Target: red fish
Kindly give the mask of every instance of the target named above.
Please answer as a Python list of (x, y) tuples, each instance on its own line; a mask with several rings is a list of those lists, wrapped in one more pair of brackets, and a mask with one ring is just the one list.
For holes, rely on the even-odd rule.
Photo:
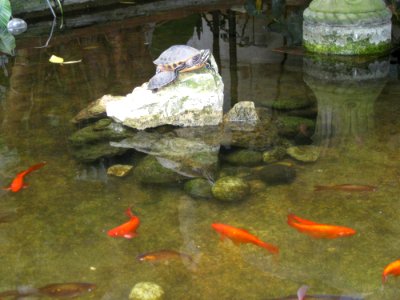
[(400, 259), (393, 262), (392, 262), (386, 266), (382, 274), (382, 283), (385, 283), (387, 280), (387, 276), (390, 275), (399, 276), (400, 274)]
[(130, 216), (130, 220), (127, 222), (108, 231), (107, 234), (111, 237), (123, 237), (129, 239), (137, 236), (136, 229), (140, 226), (140, 222), (139, 218), (132, 213), (130, 208), (127, 208), (126, 213), (129, 218)]
[(150, 252), (142, 254), (141, 254), (136, 257), (138, 261), (147, 261), (152, 262), (168, 260), (173, 259), (185, 259), (191, 261), (193, 261), (192, 257), (189, 255), (175, 251), (176, 250), (160, 250), (158, 251)]
[(309, 220), (303, 219), (293, 214), (288, 215), (287, 223), (291, 226), (295, 228), (299, 231), (309, 235), (313, 237), (320, 238), (336, 238), (354, 235), (356, 232), (354, 229), (346, 227), (333, 225), (322, 224), (314, 222)]
[(365, 185), (345, 184), (342, 184), (338, 185), (325, 185), (327, 186), (322, 185), (318, 185), (314, 186), (314, 191), (334, 190), (349, 192), (361, 192), (368, 191), (368, 192), (377, 190), (376, 186)]
[(279, 249), (275, 246), (264, 242), (248, 232), (248, 231), (228, 225), (219, 223), (212, 224), (212, 228), (216, 231), (221, 235), (221, 239), (226, 238), (230, 238), (235, 244), (244, 243), (251, 243), (264, 248), (271, 252), (275, 254), (279, 253)]
[(13, 180), (10, 186), (8, 187), (2, 188), (5, 190), (10, 190), (13, 192), (17, 192), (23, 188), (27, 187), (27, 184), (24, 183), (24, 177), (30, 173), (41, 168), (42, 167), (46, 164), (46, 162), (42, 162), (32, 166), (26, 170), (19, 173), (16, 176)]

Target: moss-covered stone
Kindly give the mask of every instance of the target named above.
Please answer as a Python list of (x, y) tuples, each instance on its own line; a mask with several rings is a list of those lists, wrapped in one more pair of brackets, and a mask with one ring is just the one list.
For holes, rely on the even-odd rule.
[(96, 143), (100, 141), (108, 141), (122, 139), (132, 135), (132, 133), (119, 124), (113, 123), (111, 119), (106, 118), (97, 121), (97, 122), (79, 130), (74, 133), (69, 137), (69, 141), (75, 146), (81, 146), (87, 144), (91, 144)]
[(300, 109), (312, 106), (315, 102), (315, 100), (311, 98), (303, 97), (299, 98), (293, 98), (277, 99), (273, 101), (269, 102), (271, 108), (281, 110), (289, 110)]
[(218, 200), (226, 202), (233, 202), (242, 200), (248, 195), (250, 191), (250, 187), (248, 183), (243, 179), (238, 177), (231, 176), (227, 176), (221, 178), (216, 181), (212, 188), (212, 193), (214, 197)]
[(157, 160), (154, 156), (148, 155), (140, 161), (134, 171), (134, 175), (137, 180), (143, 183), (169, 183), (176, 182), (187, 178), (173, 171), (162, 166)]
[(72, 148), (72, 155), (79, 161), (87, 163), (96, 161), (101, 158), (112, 157), (121, 155), (130, 149), (119, 148), (117, 147), (113, 147), (107, 142), (102, 142), (100, 143), (86, 145), (83, 147)]
[(129, 299), (132, 300), (159, 300), (163, 299), (164, 292), (162, 288), (159, 285), (152, 282), (138, 282), (132, 289), (129, 295)]
[(241, 149), (232, 152), (225, 155), (223, 155), (223, 159), (228, 162), (235, 165), (248, 166), (253, 166), (258, 164), (262, 162), (262, 153), (257, 151), (246, 149)]
[(265, 150), (262, 154), (262, 158), (263, 162), (267, 163), (271, 163), (276, 162), (282, 159), (286, 156), (286, 147), (282, 146), (278, 146), (266, 151)]
[(184, 184), (184, 188), (185, 192), (189, 194), (191, 196), (197, 198), (212, 198), (211, 185), (208, 180), (207, 180), (203, 178), (195, 178), (188, 181)]
[(254, 171), (255, 175), (268, 184), (286, 184), (290, 183), (294, 180), (296, 176), (296, 170), (292, 167), (280, 164), (271, 164), (273, 165), (268, 165), (261, 167), (263, 168), (258, 168)]
[(107, 170), (107, 175), (110, 175), (118, 177), (124, 177), (126, 176), (132, 171), (133, 167), (132, 165), (125, 165), (117, 164), (110, 166)]
[(305, 162), (315, 162), (319, 157), (321, 150), (321, 148), (316, 146), (308, 145), (303, 145), (301, 146), (293, 146), (288, 148), (287, 150), (287, 154), (291, 156), (293, 158), (300, 161)]
[(306, 129), (308, 133), (314, 131), (315, 125), (315, 121), (311, 119), (293, 116), (289, 116), (283, 115), (285, 116), (279, 116), (276, 123), (277, 125), (279, 134), (285, 137), (293, 137), (300, 133), (301, 133), (301, 131), (305, 129)]

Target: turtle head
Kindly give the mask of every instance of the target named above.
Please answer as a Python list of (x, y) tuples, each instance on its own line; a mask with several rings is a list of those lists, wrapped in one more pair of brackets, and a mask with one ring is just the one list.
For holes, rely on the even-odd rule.
[(200, 65), (204, 65), (207, 61), (209, 58), (211, 54), (211, 51), (208, 49), (203, 49), (198, 52), (200, 53), (196, 55), (192, 60), (192, 64), (195, 65), (199, 66)]
[(200, 61), (203, 65), (208, 60), (211, 54), (211, 51), (208, 49), (204, 49), (200, 50)]

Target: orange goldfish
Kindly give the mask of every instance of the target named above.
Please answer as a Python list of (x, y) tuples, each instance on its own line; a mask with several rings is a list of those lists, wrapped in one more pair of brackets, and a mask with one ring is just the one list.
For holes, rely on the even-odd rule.
[(136, 257), (138, 261), (146, 261), (153, 262), (166, 260), (175, 259), (185, 259), (191, 261), (193, 261), (192, 257), (189, 255), (175, 251), (176, 250), (160, 250), (158, 251), (150, 252), (142, 254), (141, 254)]
[(322, 224), (314, 222), (309, 220), (303, 219), (293, 214), (288, 215), (287, 223), (291, 226), (295, 228), (299, 231), (309, 235), (313, 237), (320, 238), (335, 238), (349, 236), (353, 235), (357, 232), (354, 229), (346, 227), (333, 225)]
[(46, 162), (42, 162), (32, 166), (26, 170), (19, 173), (16, 176), (13, 180), (10, 186), (8, 187), (2, 188), (5, 190), (10, 190), (13, 192), (17, 192), (23, 188), (27, 187), (27, 184), (24, 183), (24, 177), (30, 173), (42, 167), (46, 164)]
[(399, 276), (400, 274), (400, 259), (393, 262), (392, 262), (386, 266), (382, 274), (382, 283), (384, 284), (387, 280), (387, 276), (390, 275)]
[(279, 253), (279, 249), (275, 246), (264, 242), (248, 232), (248, 231), (228, 225), (219, 223), (213, 223), (211, 227), (221, 235), (221, 239), (226, 238), (230, 238), (235, 244), (244, 243), (251, 243), (264, 248), (271, 252), (275, 254)]
[(355, 192), (372, 191), (376, 191), (378, 187), (374, 186), (366, 185), (345, 184), (339, 184), (341, 185), (325, 185), (327, 186), (322, 185), (318, 185), (314, 186), (314, 191), (332, 190), (336, 190), (350, 192)]
[(108, 231), (107, 234), (111, 237), (123, 237), (129, 239), (137, 236), (136, 229), (140, 226), (140, 222), (139, 218), (132, 213), (130, 208), (127, 208), (126, 213), (127, 216), (131, 219), (127, 222)]

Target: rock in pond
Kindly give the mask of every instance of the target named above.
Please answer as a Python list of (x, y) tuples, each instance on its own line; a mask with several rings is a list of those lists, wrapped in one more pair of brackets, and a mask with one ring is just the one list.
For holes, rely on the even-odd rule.
[(97, 142), (106, 141), (119, 140), (131, 136), (133, 133), (129, 131), (120, 124), (113, 122), (110, 118), (101, 119), (94, 123), (75, 132), (69, 137), (69, 141), (75, 146), (82, 146), (86, 144), (92, 144)]
[(315, 125), (315, 121), (311, 119), (301, 117), (291, 116), (280, 116), (277, 121), (278, 131), (280, 135), (287, 137), (293, 137), (299, 134), (312, 134), (314, 131)]
[(234, 151), (222, 156), (223, 159), (231, 164), (235, 165), (246, 166), (253, 166), (258, 164), (262, 162), (263, 156), (264, 155), (260, 152), (248, 149), (242, 149)]
[(212, 187), (209, 181), (203, 178), (193, 178), (195, 179), (188, 180), (184, 185), (184, 189), (186, 193), (195, 198), (211, 198), (213, 197), (211, 189)]
[(117, 101), (123, 99), (123, 96), (104, 95), (100, 98), (92, 102), (85, 108), (80, 111), (71, 121), (71, 122), (76, 123), (86, 120), (98, 118), (106, 115), (106, 105), (108, 102)]
[(212, 187), (212, 193), (214, 197), (218, 200), (226, 202), (233, 202), (243, 200), (250, 192), (250, 187), (248, 183), (243, 179), (238, 177), (230, 176), (224, 176), (226, 177), (219, 178)]
[(288, 148), (287, 150), (287, 154), (291, 156), (293, 158), (300, 161), (305, 162), (316, 162), (319, 157), (321, 150), (321, 148), (317, 146), (309, 145), (303, 145), (301, 146), (293, 146)]
[(117, 164), (110, 166), (107, 170), (107, 175), (110, 175), (118, 177), (124, 177), (128, 175), (131, 171), (133, 167), (132, 165), (125, 165)]
[(294, 180), (296, 176), (296, 172), (294, 168), (285, 165), (277, 164), (267, 165), (262, 167), (255, 170), (255, 176), (256, 176), (265, 182), (269, 184), (286, 184), (290, 183)]
[(212, 68), (203, 68), (190, 72), (180, 73), (178, 79), (171, 84), (162, 88), (155, 92), (148, 89), (148, 83), (145, 83), (141, 86), (137, 87), (129, 94), (119, 101), (109, 102), (106, 106), (107, 115), (117, 121), (127, 126), (141, 130), (169, 124), (183, 127), (198, 126), (217, 125), (222, 122), (223, 112), (223, 94), (224, 86), (221, 76), (217, 73), (218, 68), (215, 62), (214, 58), (210, 57)]
[(160, 184), (167, 183), (179, 182), (181, 180), (186, 179), (186, 177), (175, 172), (169, 169), (162, 166), (155, 156), (148, 155), (139, 162), (134, 171), (134, 175), (137, 180), (143, 183), (156, 183)]
[(263, 162), (267, 163), (271, 163), (276, 162), (282, 159), (286, 156), (286, 147), (284, 146), (278, 146), (270, 150), (264, 151), (262, 155)]
[(132, 300), (159, 300), (163, 299), (164, 292), (162, 288), (157, 284), (152, 282), (139, 282), (133, 287), (129, 295), (129, 299)]

